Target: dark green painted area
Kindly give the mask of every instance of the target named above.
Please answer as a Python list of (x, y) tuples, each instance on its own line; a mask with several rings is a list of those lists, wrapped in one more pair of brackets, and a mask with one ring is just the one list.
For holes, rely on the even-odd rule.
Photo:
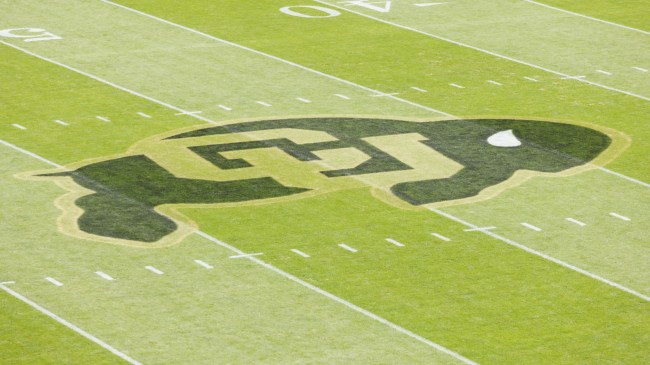
[[(456, 120), (423, 123), (394, 120), (386, 120), (343, 118), (308, 118), (302, 119), (259, 121), (203, 129), (169, 137), (173, 139), (284, 128), (300, 129), (326, 132), (335, 137), (338, 141), (299, 145), (284, 139), (196, 147), (191, 149), (221, 168), (249, 167), (244, 160), (226, 160), (219, 152), (254, 148), (276, 147), (302, 161), (318, 160), (313, 151), (350, 147), (358, 149), (371, 158), (355, 168), (323, 171), (324, 176), (334, 177), (403, 170), (412, 168), (361, 139), (361, 138), (408, 133), (418, 133), (427, 139), (423, 143), (466, 167), (457, 174), (447, 179), (406, 182), (393, 186), (391, 190), (398, 197), (414, 205), (471, 197), (488, 187), (507, 180), (518, 170), (528, 170), (546, 172), (559, 172), (585, 163), (593, 159), (608, 147), (611, 141), (606, 135), (588, 128), (567, 124), (519, 120)], [(487, 138), (497, 132), (510, 129), (522, 143), (521, 147), (512, 148), (496, 147), (487, 143)]]
[[(559, 172), (588, 162), (606, 149), (612, 140), (601, 132), (575, 125), (525, 120), (455, 120), (428, 122), (350, 118), (306, 118), (302, 119), (267, 120), (207, 128), (168, 137), (174, 139), (285, 128), (327, 132), (338, 140), (319, 143), (298, 144), (284, 138), (267, 140), (188, 147), (196, 153), (221, 169), (235, 169), (251, 167), (250, 163), (242, 159), (227, 159), (220, 152), (266, 148), (278, 148), (300, 161), (319, 160), (314, 151), (354, 147), (369, 156), (368, 160), (353, 168), (321, 171), (328, 178), (412, 169), (411, 167), (367, 142), (362, 138), (397, 134), (418, 133), (426, 139), (419, 141), (465, 167), (450, 178), (407, 182), (394, 185), (391, 190), (397, 197), (414, 205), (471, 197), (488, 187), (507, 180), (518, 170), (529, 170), (545, 172)], [(79, 220), (79, 229), (97, 235), (152, 243), (176, 230), (176, 223), (153, 210), (161, 204), (206, 204), (239, 202), (298, 194), (310, 190), (306, 187), (287, 187), (270, 177), (230, 181), (212, 181), (177, 178), (144, 155), (135, 155), (87, 165), (73, 172), (58, 173), (44, 176), (70, 176), (80, 185), (97, 193), (79, 198), (76, 204), (85, 211)], [(522, 144), (517, 147), (496, 147), (487, 142), (488, 137), (503, 130), (511, 130)]]

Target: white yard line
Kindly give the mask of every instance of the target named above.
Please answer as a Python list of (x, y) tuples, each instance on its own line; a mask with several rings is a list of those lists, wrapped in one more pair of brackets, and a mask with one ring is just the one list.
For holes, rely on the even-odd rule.
[(207, 269), (213, 269), (214, 267), (201, 260), (194, 260), (195, 263)]
[(386, 241), (396, 246), (400, 247), (404, 247), (405, 245), (391, 238), (386, 238)]
[(449, 85), (460, 89), (464, 89), (465, 87), (455, 83), (450, 83)]
[(596, 18), (567, 10), (549, 5), (535, 1), (529, 0), (523, 0), (523, 1), (540, 6), (561, 12), (588, 19), (602, 23), (638, 32), (648, 35), (650, 35), (650, 32), (635, 28), (616, 23)]
[(7, 287), (3, 284), (0, 284), (0, 288), (9, 294), (25, 303), (35, 309), (39, 312), (51, 318), (91, 341), (127, 362), (133, 365), (141, 365), (143, 364), (129, 356), (118, 350), (101, 340), (68, 321), (50, 311), (19, 293)]
[(538, 82), (540, 81), (534, 78), (525, 76), (526, 77), (522, 77), (525, 79), (533, 82)]
[(347, 245), (342, 243), (343, 244), (338, 244), (338, 246), (346, 250), (351, 252), (356, 253), (358, 250)]
[(94, 273), (96, 274), (102, 278), (109, 281), (114, 281), (115, 279), (109, 275), (103, 272), (99, 271), (98, 271)]
[(19, 124), (13, 123), (15, 124), (12, 124), (13, 127), (23, 130), (27, 130), (27, 128)]
[(616, 176), (629, 181), (636, 184), (643, 186), (647, 188), (650, 188), (650, 184), (630, 177), (620, 173), (613, 171), (601, 166), (596, 167), (601, 171), (605, 172), (612, 175)]
[[(380, 91), (328, 74), (321, 72), (285, 59), (244, 46), (239, 44), (224, 40), (182, 25), (157, 17), (147, 13), (118, 4), (108, 0), (98, 0), (103, 2), (123, 9), (161, 22), (213, 40), (228, 45), (254, 53), (303, 70), (315, 74), (364, 90), (374, 93), (381, 93)], [(391, 95), (387, 95), (388, 98), (426, 110), (435, 113), (447, 116), (451, 116), (450, 114), (404, 99)]]
[(634, 66), (632, 68), (638, 71), (645, 72), (643, 73), (648, 72), (648, 69), (643, 68)]
[(503, 84), (499, 82), (492, 80), (487, 80), (487, 82), (498, 86), (502, 86)]
[(606, 75), (611, 76), (612, 74), (612, 73), (607, 71), (601, 70), (596, 70), (596, 72)]
[(63, 166), (53, 162), (32, 152), (26, 150), (17, 146), (0, 139), (0, 144), (1, 144), (17, 151), (26, 155), (34, 158), (51, 166), (58, 168), (64, 168)]
[(586, 226), (587, 224), (581, 221), (577, 220), (573, 218), (565, 218), (566, 221), (576, 224), (582, 227)]
[(150, 115), (143, 112), (138, 112), (137, 114), (145, 118), (153, 118)]
[(538, 227), (528, 223), (524, 222), (521, 222), (523, 223), (519, 223), (523, 226), (534, 231), (535, 231), (539, 232), (543, 230), (542, 229)]
[(309, 258), (311, 256), (297, 249), (291, 249), (290, 251), (294, 252), (296, 254), (305, 258)]
[(611, 216), (621, 220), (627, 221), (631, 221), (631, 218), (619, 214), (614, 212), (611, 212), (610, 215)]
[(342, 99), (346, 100), (350, 100), (350, 97), (347, 96), (342, 94), (333, 94), (336, 96)]
[(308, 99), (300, 97), (296, 98), (296, 100), (306, 103), (311, 103), (312, 101)]
[(447, 242), (451, 241), (451, 239), (447, 237), (437, 233), (431, 233), (431, 235), (439, 239)]
[(106, 122), (110, 122), (111, 120), (109, 118), (101, 116), (96, 116), (96, 119)]
[[(365, 316), (383, 324), (394, 330), (407, 336), (417, 341), (455, 358), (468, 365), (478, 365), (478, 363), (466, 358), (459, 354), (449, 349), (427, 339), (398, 325), (383, 318), (369, 311), (355, 305), (343, 299), (324, 290), (305, 281), (255, 257), (246, 257), (250, 260), (302, 286), (307, 288)], [(198, 235), (212, 242), (221, 247), (241, 255), (246, 253), (212, 236), (201, 231), (196, 231)]]
[(489, 236), (499, 240), (509, 245), (513, 246), (531, 254), (535, 255), (559, 265), (582, 274), (640, 298), (646, 301), (650, 301), (650, 296), (645, 295), (615, 282), (563, 261), (514, 241), (497, 234), (488, 230), (482, 229), (460, 218), (435, 208), (428, 208), (429, 210), (449, 219), (453, 220), (474, 230), (479, 231)]
[(61, 120), (55, 120), (52, 122), (54, 122), (61, 125), (66, 126), (70, 125), (66, 122)]
[(152, 266), (145, 266), (145, 270), (146, 269), (158, 275), (163, 275), (164, 273), (164, 272)]
[(271, 107), (273, 105), (264, 101), (256, 101), (257, 104), (267, 107)]
[(242, 253), (242, 254), (230, 256), (229, 258), (234, 259), (242, 258), (246, 258), (263, 255), (263, 253), (249, 253), (251, 254)]
[(218, 105), (218, 107), (226, 111), (230, 111), (233, 109), (229, 107), (224, 105)]
[(412, 89), (423, 93), (428, 92), (427, 90), (417, 87), (414, 86), (410, 88)]
[[(406, 26), (389, 21), (341, 6), (335, 4), (328, 1), (318, 0), (314, 0), (314, 2), (324, 4), (380, 22), (431, 37), (460, 46), (475, 50), (484, 53), (500, 58), (548, 72), (563, 77), (572, 77), (570, 75), (528, 62), (481, 48), (430, 33), (412, 27)], [(645, 100), (650, 102), (650, 97), (619, 89), (581, 78), (575, 78), (575, 80), (605, 89)]]
[(64, 286), (62, 285), (64, 284), (55, 279), (51, 277), (45, 277), (45, 280), (53, 284), (58, 287)]

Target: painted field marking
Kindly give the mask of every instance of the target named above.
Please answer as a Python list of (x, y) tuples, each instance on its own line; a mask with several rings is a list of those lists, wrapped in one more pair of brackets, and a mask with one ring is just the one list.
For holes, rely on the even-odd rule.
[(9, 294), (25, 303), (35, 309), (39, 312), (51, 318), (61, 324), (67, 327), (115, 355), (124, 360), (132, 365), (143, 365), (134, 359), (87, 332), (68, 321), (41, 306), (15, 291), (5, 286), (4, 283), (0, 283), (0, 288)]
[(597, 166), (597, 170), (598, 169), (609, 174), (616, 176), (629, 181), (636, 184), (643, 186), (647, 188), (650, 188), (650, 184), (630, 177), (617, 172), (613, 171), (601, 166)]
[(106, 117), (100, 116), (96, 116), (96, 119), (106, 122), (110, 122), (110, 119)]
[(358, 251), (358, 250), (351, 247), (345, 244), (338, 244), (338, 246), (346, 250), (354, 253)]
[(299, 97), (297, 98), (296, 99), (296, 100), (306, 103), (311, 103), (311, 100), (305, 98)]
[(464, 232), (472, 232), (476, 231), (483, 232), (487, 232), (491, 230), (498, 228), (494, 226), (480, 227), (477, 226), (469, 229), (464, 229)]
[(631, 221), (631, 218), (624, 216), (614, 212), (609, 213), (610, 216), (626, 221)]
[(12, 144), (0, 139), (0, 144), (15, 150), (19, 152), (34, 158), (49, 165), (54, 167), (63, 169), (65, 167), (61, 165), (47, 159), (41, 156)]
[(16, 128), (23, 130), (27, 130), (27, 128), (19, 124), (14, 123), (14, 124), (11, 125), (14, 126)]
[(227, 111), (231, 111), (233, 109), (229, 107), (224, 105), (218, 105), (218, 107), (222, 109)]
[(539, 80), (531, 77), (524, 76), (523, 78), (530, 81), (535, 82), (539, 82)]
[[(447, 38), (423, 31), (412, 27), (406, 26), (392, 22), (370, 15), (344, 7), (322, 0), (313, 0), (316, 2), (327, 5), (377, 21), (386, 24), (411, 31), (434, 38), (453, 44), (471, 49), (500, 58), (531, 67), (561, 76), (570, 77), (567, 74), (557, 71), (525, 61), (521, 60), (491, 51)], [(576, 78), (576, 80), (582, 82), (605, 89), (645, 100), (650, 102), (650, 97), (648, 97), (638, 94), (580, 78)]]
[(174, 114), (178, 116), (187, 115), (195, 117), (203, 112), (201, 111), (181, 111), (181, 112)]
[(57, 280), (51, 277), (45, 277), (45, 280), (59, 287), (64, 285), (63, 284)]
[(94, 273), (96, 274), (102, 278), (109, 281), (114, 281), (115, 279), (109, 275), (103, 272), (99, 271), (98, 271)]
[[(478, 363), (468, 359), (457, 353), (417, 334), (356, 305), (345, 300), (301, 279), (255, 257), (246, 257), (251, 261), (276, 273), (283, 277), (319, 294), (324, 296), (344, 306), (386, 326), (417, 341), (437, 350), (453, 357), (468, 365), (478, 365)], [(201, 231), (196, 231), (196, 234), (212, 242), (218, 246), (239, 254), (244, 254), (244, 252), (212, 236)]]
[(263, 255), (263, 253), (253, 253), (249, 254), (243, 253), (242, 254), (231, 256), (228, 258), (235, 259), (242, 258), (246, 258)]
[(346, 100), (350, 100), (350, 97), (347, 96), (342, 94), (333, 94), (336, 96), (342, 99)]
[(431, 211), (437, 214), (457, 222), (501, 241), (507, 244), (544, 259), (564, 267), (621, 290), (640, 298), (646, 301), (650, 302), (650, 296), (645, 295), (617, 283), (568, 263), (539, 251), (533, 249), (517, 242), (490, 231), (479, 229), (479, 227), (455, 216), (435, 208), (427, 208)]
[(0, 282), (0, 285), (7, 285), (14, 284), (17, 282), (13, 281), (6, 281), (4, 282)]
[(68, 126), (70, 125), (66, 122), (61, 120), (54, 120), (53, 122), (64, 126)]
[(153, 118), (150, 115), (143, 112), (137, 112), (137, 114), (145, 118)]
[(564, 76), (560, 78), (563, 80), (576, 80), (580, 81), (585, 79), (587, 77), (584, 75), (573, 75), (575, 76), (569, 75), (564, 75)]
[(429, 91), (426, 90), (418, 87), (413, 86), (412, 85), (411, 89), (424, 93)]
[(457, 83), (452, 83), (448, 85), (458, 88), (463, 89), (466, 87), (456, 84)]
[(207, 269), (213, 269), (214, 267), (201, 260), (200, 260), (196, 259), (198, 260), (194, 260), (195, 263)]
[(273, 105), (268, 103), (267, 102), (261, 101), (260, 101), (256, 101), (257, 104), (267, 107), (271, 107)]
[(451, 239), (447, 237), (437, 233), (431, 233), (431, 235), (439, 239), (450, 243)]
[(650, 32), (631, 27), (612, 22), (596, 18), (582, 14), (574, 12), (560, 8), (552, 6), (546, 4), (531, 0), (523, 0), (529, 3), (544, 7), (550, 9), (561, 12), (588, 19), (599, 22), (618, 27), (650, 35)]
[(390, 97), (401, 94), (399, 93), (390, 93), (378, 92), (370, 96), (375, 97)]
[(601, 70), (596, 70), (596, 72), (606, 75), (611, 76), (612, 74), (612, 73), (607, 71)]
[(162, 275), (165, 273), (160, 270), (152, 266), (145, 266), (145, 270), (146, 269), (158, 275)]
[(638, 71), (644, 72), (648, 72), (648, 69), (643, 68), (634, 66), (632, 68)]
[(311, 256), (297, 249), (291, 249), (290, 251), (294, 252), (294, 253), (303, 257), (308, 258)]
[(492, 80), (487, 80), (487, 82), (498, 86), (502, 86), (503, 84), (499, 82)]
[(534, 231), (538, 231), (536, 232), (542, 231), (542, 229), (538, 227), (528, 223), (524, 222), (521, 222), (523, 223), (519, 223), (523, 226)]
[(565, 218), (566, 221), (576, 224), (582, 227), (586, 226), (587, 224), (581, 221), (577, 220), (573, 218)]
[(386, 238), (386, 241), (396, 246), (400, 247), (404, 247), (405, 245), (391, 238)]

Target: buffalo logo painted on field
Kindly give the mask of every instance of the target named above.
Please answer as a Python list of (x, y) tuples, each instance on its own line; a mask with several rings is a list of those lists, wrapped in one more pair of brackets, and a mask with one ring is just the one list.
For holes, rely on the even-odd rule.
[(378, 198), (397, 206), (442, 205), (475, 200), (492, 196), (512, 185), (516, 175), (523, 171), (538, 174), (555, 174), (583, 166), (597, 158), (612, 144), (612, 138), (603, 132), (582, 126), (552, 122), (506, 119), (451, 120), (426, 122), (357, 118), (329, 118), (323, 117), (256, 121), (206, 127), (140, 142), (125, 155), (76, 165), (71, 170), (38, 175), (56, 179), (72, 192), (58, 205), (77, 213), (69, 213), (67, 219), (77, 232), (105, 240), (141, 243), (159, 243), (179, 233), (185, 225), (181, 214), (166, 208), (205, 205), (224, 206), (267, 203), (307, 197), (332, 191), (371, 186)]

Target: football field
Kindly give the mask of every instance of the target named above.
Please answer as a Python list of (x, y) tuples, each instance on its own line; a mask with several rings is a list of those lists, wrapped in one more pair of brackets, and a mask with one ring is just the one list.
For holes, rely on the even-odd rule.
[(190, 0), (0, 0), (0, 364), (650, 364), (650, 1), (495, 0), (491, 1)]

